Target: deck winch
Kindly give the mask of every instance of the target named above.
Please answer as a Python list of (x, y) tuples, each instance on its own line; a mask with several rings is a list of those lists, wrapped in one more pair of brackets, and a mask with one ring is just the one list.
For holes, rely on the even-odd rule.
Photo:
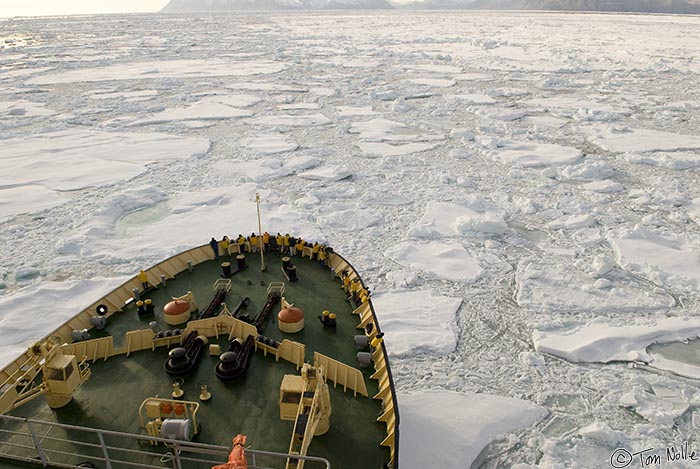
[[(199, 434), (199, 427), (197, 421), (197, 413), (199, 409), (199, 402), (165, 399), (155, 397), (145, 399), (140, 406), (138, 411), (141, 426), (149, 436), (153, 437), (187, 441), (191, 441), (195, 434)], [(157, 445), (157, 441), (150, 441), (153, 446)]]

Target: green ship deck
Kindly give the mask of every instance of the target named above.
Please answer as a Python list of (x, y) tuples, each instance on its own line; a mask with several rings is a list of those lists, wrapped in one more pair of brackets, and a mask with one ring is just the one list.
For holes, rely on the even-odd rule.
[[(357, 327), (360, 320), (333, 269), (320, 265), (317, 261), (297, 256), (293, 258), (300, 280), (290, 283), (282, 271), (281, 253), (272, 252), (265, 255), (267, 271), (261, 272), (259, 254), (246, 254), (247, 268), (233, 275), (231, 286), (225, 301), (229, 311), (244, 297), (250, 297), (249, 305), (240, 312), (254, 317), (265, 303), (271, 282), (284, 282), (286, 300), (305, 311), (305, 328), (300, 332), (289, 334), (279, 331), (277, 313), (281, 307), (277, 302), (264, 326), (263, 335), (278, 341), (288, 339), (305, 345), (305, 362), (313, 363), (315, 351), (361, 370), (369, 395), (365, 397), (329, 380), (332, 411), (329, 433), (313, 438), (307, 454), (327, 459), (333, 469), (347, 469), (393, 467), (391, 445), (380, 446), (388, 434), (386, 419), (377, 421), (386, 411), (386, 400), (371, 398), (381, 392), (377, 380), (369, 377), (376, 372), (374, 367), (360, 368), (356, 358), (357, 351), (353, 337), (364, 332)], [(200, 405), (197, 418), (202, 431), (195, 437), (196, 442), (229, 447), (236, 433), (248, 435), (248, 445), (253, 449), (287, 453), (295, 422), (280, 420), (279, 386), (285, 374), (300, 374), (294, 364), (258, 350), (253, 353), (246, 374), (241, 381), (230, 383), (221, 382), (213, 373), (219, 355), (210, 355), (208, 344), (194, 369), (183, 377), (184, 400), (197, 402), (201, 384), (206, 384), (213, 397)], [(145, 435), (137, 411), (143, 400), (150, 397), (170, 398), (173, 380), (163, 369), (170, 347), (163, 346), (95, 360), (88, 356), (92, 377), (75, 391), (72, 402), (59, 409), (51, 410), (43, 398), (39, 397), (11, 411), (8, 415), (79, 426)], [(133, 301), (109, 316), (104, 331), (91, 330), (91, 339), (112, 336), (114, 350), (128, 346), (125, 332), (149, 329), (151, 321), (156, 321), (158, 330), (174, 329), (164, 321), (163, 306), (173, 298), (192, 292), (201, 312), (214, 297), (213, 283), (222, 278), (222, 262), (230, 261), (235, 270), (236, 260), (234, 256), (196, 263), (190, 272), (186, 269), (141, 296), (153, 300), (156, 314), (139, 318)], [(68, 438), (71, 431), (53, 427), (42, 437), (48, 446), (60, 451), (71, 451), (63, 441), (52, 441), (51, 437)], [(136, 453), (129, 456), (134, 465), (145, 464), (157, 467), (172, 467), (172, 463)], [(0, 434), (0, 445), (5, 447), (1, 454), (20, 454), (23, 449), (10, 446), (18, 436)], [(337, 313), (337, 329), (325, 327), (318, 318), (324, 309)], [(228, 333), (209, 338), (209, 344), (219, 344), (223, 353), (229, 348)], [(190, 463), (181, 467), (212, 467)], [(333, 255), (333, 261), (345, 263), (341, 257)], [(163, 454), (169, 450), (161, 445), (147, 449), (161, 448)], [(92, 450), (99, 456), (99, 444)], [(322, 467), (308, 462), (308, 468)], [(284, 467), (284, 462), (278, 463), (273, 467)]]

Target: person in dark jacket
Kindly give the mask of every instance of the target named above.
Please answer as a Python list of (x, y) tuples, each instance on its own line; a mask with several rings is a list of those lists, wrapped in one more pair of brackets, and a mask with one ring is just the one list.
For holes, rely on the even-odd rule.
[(219, 250), (218, 241), (213, 237), (212, 237), (209, 243), (209, 244), (212, 249), (214, 253), (215, 259), (219, 259)]

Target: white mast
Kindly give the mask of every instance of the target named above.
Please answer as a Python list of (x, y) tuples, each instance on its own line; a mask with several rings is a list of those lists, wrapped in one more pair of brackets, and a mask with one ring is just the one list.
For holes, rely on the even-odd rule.
[(259, 230), (258, 238), (259, 244), (259, 248), (261, 259), (261, 271), (265, 271), (266, 269), (264, 257), (264, 246), (262, 236), (261, 222), (260, 209), (260, 197), (259, 193), (256, 193), (256, 200), (258, 220)]

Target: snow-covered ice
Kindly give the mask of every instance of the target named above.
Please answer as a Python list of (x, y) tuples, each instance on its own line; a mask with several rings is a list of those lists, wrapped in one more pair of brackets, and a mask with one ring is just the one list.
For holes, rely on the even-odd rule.
[(696, 135), (688, 135), (672, 132), (624, 127), (621, 128), (606, 126), (590, 128), (589, 132), (591, 142), (607, 150), (615, 152), (647, 152), (694, 149), (700, 149), (700, 132)]
[[(687, 284), (695, 288), (700, 280), (700, 244), (672, 233), (664, 234), (642, 226), (638, 226), (632, 229), (624, 230), (619, 234), (610, 236), (610, 241), (616, 252), (618, 263), (632, 272), (643, 274), (654, 280), (672, 279), (677, 287)], [(648, 256), (651, 251), (654, 256)]]
[(478, 262), (461, 244), (454, 242), (446, 242), (430, 241), (424, 242), (406, 241), (397, 244), (386, 251), (385, 256), (401, 265), (419, 269), (430, 275), (453, 280), (473, 281), (480, 277), (482, 272)]
[(663, 318), (650, 325), (620, 326), (613, 326), (604, 323), (590, 324), (564, 331), (550, 330), (546, 331), (536, 331), (534, 339), (535, 348), (539, 351), (553, 354), (574, 362), (640, 361), (653, 363), (651, 358), (646, 352), (646, 348), (652, 344), (678, 341), (697, 338), (700, 334), (700, 319), (678, 318)]
[[(605, 15), (520, 12), (355, 12), (339, 14), (287, 13), (200, 16), (188, 23), (176, 15), (153, 15), (17, 18), (0, 23), (0, 31), (32, 39), (1, 43), (0, 76), (0, 362), (137, 270), (211, 238), (251, 231), (257, 226), (254, 194), (263, 198), (263, 229), (288, 232), (329, 244), (356, 266), (375, 295), (375, 307), (386, 336), (401, 404), (401, 468), (440, 467), (606, 467), (615, 448), (660, 448), (694, 439), (700, 419), (699, 385), (700, 279), (700, 121), (698, 16)], [(25, 332), (17, 315), (28, 308), (40, 310), (42, 326)], [(62, 306), (51, 313), (34, 301), (40, 296)], [(116, 30), (114, 20), (130, 25), (127, 33)]]
[[(43, 338), (61, 324), (71, 318), (90, 305), (103, 295), (108, 293), (128, 279), (128, 277), (111, 277), (106, 278), (79, 279), (60, 282), (46, 282), (37, 289), (31, 289), (15, 295), (0, 298), (0, 309), (4, 312), (0, 317), (0, 328), (3, 332), (3, 339), (0, 345), (0, 363), (7, 363), (24, 351), (36, 341)], [(27, 314), (31, 315), (32, 327), (27, 327)]]
[(526, 401), (485, 394), (469, 394), (440, 391), (428, 391), (416, 394), (400, 394), (399, 398), (405, 442), (412, 443), (399, 445), (400, 453), (399, 459), (411, 468), (434, 467), (457, 469), (469, 467), (477, 458), (482, 448), (502, 434), (534, 424), (547, 414), (546, 409)]
[(462, 302), (460, 298), (451, 298), (436, 294), (429, 290), (414, 290), (416, 291), (380, 292), (376, 293), (373, 298), (373, 304), (378, 311), (382, 311), (382, 328), (386, 335), (387, 349), (390, 356), (412, 355), (416, 353), (424, 353), (442, 355), (453, 352), (456, 346), (457, 336), (455, 315)]
[(248, 76), (262, 74), (270, 74), (278, 72), (286, 68), (284, 63), (269, 61), (211, 59), (192, 59), (166, 60), (151, 62), (133, 62), (126, 64), (115, 64), (96, 68), (67, 71), (56, 73), (45, 73), (39, 76), (28, 80), (26, 84), (35, 85), (45, 85), (61, 83), (90, 82), (168, 78), (199, 78), (217, 76)]
[(505, 233), (507, 227), (504, 217), (503, 211), (493, 204), (479, 196), (469, 196), (461, 203), (450, 203), (434, 201), (429, 202), (422, 219), (414, 226), (411, 232), (413, 236), (425, 238), (437, 238), (445, 236), (460, 236), (471, 232), (496, 235)]
[(512, 142), (503, 145), (495, 151), (495, 158), (503, 162), (525, 167), (541, 167), (551, 165), (571, 164), (577, 162), (582, 156), (582, 152), (575, 148), (552, 144)]

